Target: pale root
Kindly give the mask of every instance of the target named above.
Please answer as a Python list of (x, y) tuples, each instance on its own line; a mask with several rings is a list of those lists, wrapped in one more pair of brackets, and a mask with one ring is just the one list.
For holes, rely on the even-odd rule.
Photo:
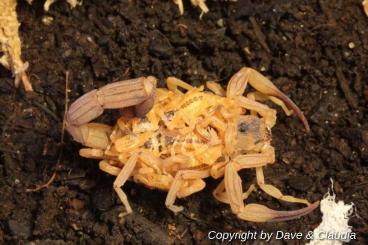
[(26, 91), (33, 91), (32, 86), (27, 75), (25, 71), (28, 67), (28, 63), (22, 61), (21, 54), (21, 42), (18, 31), (20, 24), (17, 19), (16, 8), (17, 4), (16, 0), (2, 0), (0, 3), (0, 45), (0, 49), (4, 54), (0, 59), (0, 64), (1, 64), (12, 72), (15, 77), (15, 86), (17, 87), (21, 80)]

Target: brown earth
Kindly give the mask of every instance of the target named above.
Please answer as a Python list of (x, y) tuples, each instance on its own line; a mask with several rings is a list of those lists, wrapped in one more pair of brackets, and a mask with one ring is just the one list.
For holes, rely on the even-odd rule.
[[(218, 181), (208, 179), (206, 190), (177, 202), (185, 206), (185, 210), (176, 216), (164, 207), (166, 193), (147, 189), (130, 181), (124, 186), (135, 213), (119, 223), (118, 215), (122, 207), (112, 189), (113, 177), (99, 171), (97, 161), (80, 158), (77, 151), (81, 146), (66, 135), (62, 144), (62, 124), (65, 102), (65, 76), (69, 73), (69, 96), (71, 101), (88, 91), (110, 82), (146, 75), (154, 75), (162, 80), (168, 76), (176, 76), (195, 85), (210, 79), (225, 81), (242, 66), (248, 66), (261, 70), (267, 75), (302, 108), (311, 124), (311, 133), (306, 134), (296, 117), (287, 117), (280, 111), (277, 124), (273, 130), (273, 144), (276, 148), (277, 162), (265, 170), (266, 181), (279, 187), (286, 193), (313, 201), (321, 199), (330, 185), (330, 178), (334, 179), (337, 198), (349, 203), (354, 202), (358, 214), (349, 221), (359, 238), (354, 243), (368, 243), (368, 124), (367, 120), (368, 110), (368, 18), (364, 14), (360, 0), (262, 1), (240, 0), (236, 3), (225, 1), (208, 1), (210, 12), (199, 21), (199, 11), (186, 4), (186, 15), (180, 16), (175, 5), (170, 2), (150, 0), (140, 1), (109, 1), (85, 0), (81, 6), (71, 10), (64, 1), (56, 1), (47, 15), (55, 19), (49, 26), (42, 22), (45, 14), (42, 8), (43, 1), (36, 1), (32, 7), (21, 0), (18, 7), (24, 59), (30, 62), (29, 74), (36, 93), (28, 94), (13, 87), (13, 79), (8, 71), (0, 67), (0, 123), (1, 127), (0, 156), (0, 244), (35, 242), (39, 244), (62, 244), (73, 243), (92, 244), (129, 242), (136, 244), (166, 244), (176, 238), (176, 243), (209, 243), (205, 239), (209, 230), (226, 231), (263, 231), (307, 232), (319, 224), (322, 215), (318, 211), (295, 221), (257, 224), (238, 220), (227, 205), (221, 204), (212, 197), (212, 192)], [(280, 202), (260, 194), (251, 196), (248, 202), (259, 202), (277, 209), (294, 209), (300, 206)], [(25, 191), (48, 181), (54, 173), (56, 177), (49, 187), (35, 192)], [(247, 185), (255, 180), (253, 171), (242, 171), (243, 182)], [(113, 114), (107, 113), (103, 119), (113, 123)], [(299, 242), (289, 240), (288, 245)]]

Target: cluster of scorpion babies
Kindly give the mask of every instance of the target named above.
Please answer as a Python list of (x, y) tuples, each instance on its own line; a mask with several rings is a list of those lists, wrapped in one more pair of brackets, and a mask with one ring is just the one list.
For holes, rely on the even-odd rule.
[[(131, 175), (134, 181), (141, 183), (149, 187), (168, 191), (178, 171), (183, 170), (207, 170), (209, 175), (216, 179), (224, 175), (224, 166), (232, 160), (236, 160), (237, 156), (268, 151), (270, 163), (274, 161), (270, 130), (274, 123), (267, 125), (265, 119), (259, 116), (256, 111), (248, 110), (240, 106), (237, 101), (226, 97), (218, 84), (207, 83), (209, 87), (218, 94), (204, 90), (204, 86), (195, 88), (186, 83), (186, 94), (177, 89), (173, 90), (158, 88), (156, 92), (155, 102), (151, 110), (143, 117), (134, 117), (127, 109), (119, 119), (109, 134), (110, 143), (106, 149), (100, 151), (99, 157), (103, 159), (100, 164), (101, 169), (111, 173), (117, 175), (126, 162), (135, 154), (139, 155), (135, 168)], [(187, 179), (183, 181), (178, 196), (188, 196), (192, 186), (198, 190), (204, 188), (204, 182), (200, 179)], [(269, 109), (269, 114), (275, 116), (275, 110)], [(171, 82), (179, 81), (170, 77)], [(84, 155), (82, 149), (80, 154)], [(92, 156), (96, 157), (96, 153)]]

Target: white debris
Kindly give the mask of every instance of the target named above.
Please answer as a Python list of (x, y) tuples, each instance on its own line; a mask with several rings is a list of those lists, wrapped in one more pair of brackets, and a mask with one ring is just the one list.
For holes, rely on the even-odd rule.
[(327, 192), (320, 204), (320, 209), (323, 215), (322, 221), (318, 227), (313, 231), (313, 239), (307, 244), (312, 245), (339, 245), (343, 242), (348, 242), (352, 239), (356, 239), (355, 234), (356, 233), (352, 233), (352, 227), (348, 225), (349, 219), (353, 212), (353, 208), (354, 204), (346, 204), (342, 201), (335, 202), (336, 195), (333, 191), (333, 181), (331, 178), (332, 186), (328, 193)]

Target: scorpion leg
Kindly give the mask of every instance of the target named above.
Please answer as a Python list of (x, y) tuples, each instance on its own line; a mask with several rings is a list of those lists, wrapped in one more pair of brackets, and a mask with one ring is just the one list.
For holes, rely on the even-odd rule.
[(99, 163), (99, 168), (103, 171), (109, 174), (114, 176), (118, 176), (121, 171), (121, 168), (114, 166), (110, 165), (107, 160), (101, 160)]
[[(209, 10), (206, 4), (205, 5), (205, 0), (191, 0), (191, 2), (193, 6), (197, 6), (201, 9), (202, 13), (207, 13)], [(178, 6), (180, 14), (183, 15), (184, 11), (184, 9), (183, 0), (174, 0), (174, 3)]]
[(133, 213), (126, 195), (122, 189), (121, 190), (122, 187), (131, 175), (136, 165), (136, 163), (138, 159), (138, 154), (134, 153), (129, 159), (119, 173), (113, 184), (113, 187), (116, 192), (117, 193), (119, 198), (125, 207), (126, 211), (127, 212), (122, 214), (124, 215), (128, 215), (126, 214)]
[[(216, 188), (213, 192), (213, 196), (219, 201), (225, 203), (230, 204), (228, 196), (226, 192), (224, 181), (223, 179), (221, 182)], [(254, 184), (251, 184), (248, 189), (247, 191), (242, 194), (242, 199), (245, 200), (249, 197), (249, 196), (256, 188)]]
[(193, 6), (197, 6), (201, 9), (202, 13), (203, 15), (203, 13), (207, 13), (209, 10), (206, 4), (205, 5), (205, 0), (191, 0), (191, 2)]
[(301, 203), (305, 204), (309, 206), (311, 205), (307, 200), (299, 198), (295, 198), (295, 197), (282, 194), (280, 190), (272, 185), (268, 184), (265, 184), (264, 176), (262, 167), (257, 167), (256, 169), (256, 173), (257, 183), (262, 190), (269, 195), (279, 200), (295, 203)]
[(302, 112), (296, 104), (288, 97), (283, 93), (267, 78), (257, 71), (251, 68), (244, 67), (239, 71), (230, 79), (228, 88), (227, 93), (227, 97), (232, 98), (238, 97), (244, 93), (246, 86), (248, 82), (255, 89), (265, 95), (275, 97), (282, 101), (279, 101), (293, 111), (303, 124), (307, 132), (309, 132), (310, 128), (307, 120)]
[(179, 11), (182, 16), (184, 12), (184, 8), (183, 1), (182, 0), (174, 0), (174, 2), (177, 6), (178, 4)]
[(95, 159), (103, 159), (104, 157), (104, 150), (100, 149), (92, 148), (83, 148), (79, 150), (79, 155), (86, 158)]
[(266, 151), (261, 153), (255, 154), (249, 154), (236, 156), (233, 160), (234, 168), (238, 171), (242, 169), (249, 168), (256, 168), (257, 183), (264, 192), (273, 197), (283, 201), (301, 203), (308, 205), (311, 205), (307, 200), (284, 195), (275, 187), (269, 184), (265, 184), (263, 172), (262, 167), (266, 165), (275, 161), (275, 156), (273, 147), (271, 147)]
[(205, 188), (205, 182), (201, 179), (191, 179), (186, 181), (186, 185), (182, 186), (178, 192), (177, 195), (178, 198), (183, 198), (192, 195), (192, 194), (200, 191)]
[(284, 221), (298, 218), (305, 215), (309, 213), (319, 206), (319, 202), (316, 202), (304, 208), (298, 210), (290, 211), (278, 211), (270, 209), (264, 205), (254, 204), (248, 204), (244, 206), (242, 199), (242, 187), (241, 180), (234, 165), (231, 163), (226, 166), (225, 171), (225, 177), (224, 179), (227, 195), (232, 211), (241, 219), (254, 222)]
[(109, 141), (108, 136), (111, 129), (104, 128), (99, 124), (88, 124), (88, 123), (102, 114), (104, 109), (114, 109), (123, 108), (131, 106), (135, 106), (135, 110), (141, 116), (145, 113), (152, 107), (156, 84), (156, 78), (152, 77), (142, 77), (140, 78), (117, 82), (106, 85), (99, 89), (92, 90), (75, 101), (69, 108), (66, 114), (65, 121), (65, 125), (67, 130), (73, 137), (77, 141), (87, 146), (102, 149), (106, 147)]
[(221, 97), (225, 97), (226, 96), (226, 92), (219, 83), (212, 81), (207, 81), (206, 83), (206, 87), (215, 94), (221, 96)]
[(205, 186), (205, 182), (203, 181), (196, 181), (195, 180), (194, 185), (190, 186), (190, 190), (188, 191), (181, 190), (182, 185), (185, 180), (190, 180), (201, 179), (205, 178), (209, 176), (209, 171), (207, 170), (181, 170), (176, 173), (176, 174), (174, 179), (168, 192), (165, 203), (166, 207), (175, 213), (181, 212), (184, 208), (181, 206), (174, 205), (175, 201), (177, 197), (180, 198), (202, 190)]
[(194, 89), (194, 87), (193, 87), (187, 83), (175, 77), (168, 77), (166, 80), (167, 86), (169, 90), (179, 94), (183, 94), (179, 89), (178, 91), (178, 87), (180, 87), (189, 91)]
[(225, 131), (225, 136), (224, 140), (225, 148), (226, 153), (230, 155), (233, 153), (235, 149), (233, 139), (236, 137), (237, 133), (237, 126), (235, 122), (231, 122), (230, 124), (229, 122)]
[(275, 154), (274, 149), (272, 146), (268, 146), (267, 148), (260, 153), (241, 154), (234, 157), (233, 162), (234, 165), (237, 171), (244, 169), (259, 167), (265, 166), (268, 164), (274, 163), (275, 161)]
[(210, 173), (211, 177), (215, 179), (217, 179), (223, 176), (224, 174), (224, 170), (227, 163), (228, 162), (222, 161), (224, 162), (215, 163), (215, 164), (211, 166)]
[(251, 111), (255, 111), (261, 115), (265, 120), (266, 124), (269, 128), (271, 128), (275, 125), (276, 121), (276, 110), (272, 109), (266, 105), (263, 104), (251, 99), (247, 98), (243, 96), (239, 96), (236, 98), (240, 105), (242, 107)]
[[(246, 169), (260, 167), (274, 162), (275, 159), (274, 150), (272, 146), (265, 151), (261, 153), (248, 154), (244, 155), (239, 155), (234, 158), (231, 164), (233, 164), (237, 172), (242, 169)], [(225, 167), (229, 164), (223, 163), (214, 165), (211, 169), (211, 176), (219, 177), (224, 175)], [(225, 190), (224, 183), (220, 183), (220, 184), (213, 193), (216, 198), (220, 201), (225, 202), (222, 200), (227, 199)], [(255, 188), (251, 186), (247, 192), (243, 193), (243, 200), (247, 198), (251, 191), (250, 190)]]

